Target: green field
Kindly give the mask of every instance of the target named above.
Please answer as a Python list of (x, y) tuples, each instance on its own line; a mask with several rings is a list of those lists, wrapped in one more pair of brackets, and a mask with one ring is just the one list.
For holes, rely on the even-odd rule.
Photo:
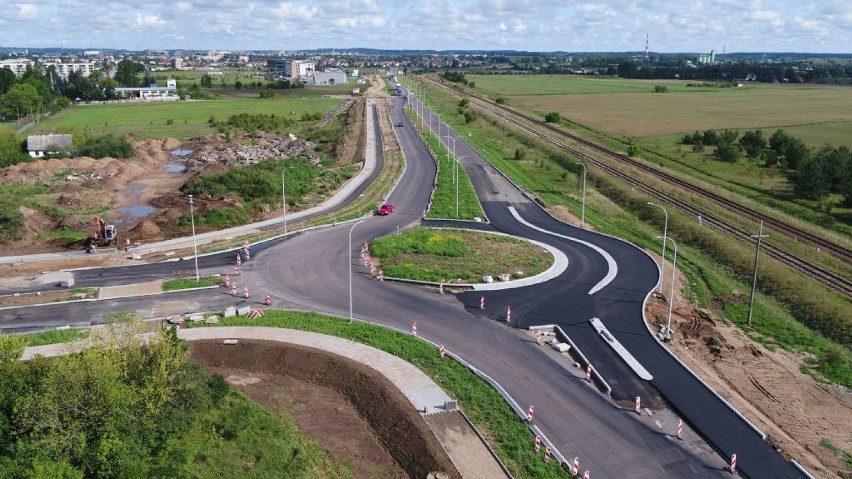
[[(570, 121), (613, 136), (645, 137), (712, 129), (773, 129), (781, 127), (813, 146), (830, 142), (836, 146), (852, 144), (852, 91), (849, 87), (816, 85), (776, 85), (749, 83), (740, 88), (687, 87), (688, 81), (636, 80), (558, 75), (467, 75), (467, 80), (475, 82), (477, 90), (492, 97), (501, 96), (508, 98), (511, 106), (541, 113), (556, 111)], [(666, 85), (668, 93), (654, 93), (655, 85)]]
[[(98, 134), (109, 133), (120, 136), (132, 134), (136, 139), (169, 137), (184, 139), (217, 132), (207, 123), (212, 115), (220, 120), (226, 120), (228, 116), (240, 113), (281, 115), (295, 120), (303, 128), (310, 125), (298, 122), (303, 113), (327, 113), (343, 102), (338, 98), (324, 98), (319, 91), (300, 90), (276, 90), (276, 97), (269, 99), (254, 98), (165, 102), (153, 103), (134, 103), (83, 105), (73, 106), (50, 118), (45, 119), (25, 133), (29, 135), (79, 130), (87, 128)], [(166, 124), (170, 119), (173, 124)]]

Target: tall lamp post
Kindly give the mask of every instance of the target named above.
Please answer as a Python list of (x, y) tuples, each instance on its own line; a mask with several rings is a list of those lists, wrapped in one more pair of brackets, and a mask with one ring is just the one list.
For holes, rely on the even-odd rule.
[[(671, 238), (667, 236), (667, 240), (672, 242), (674, 246), (673, 262), (672, 267), (671, 284), (670, 297), (668, 301), (669, 305), (667, 324), (664, 334), (664, 340), (669, 341), (671, 338), (671, 319), (674, 300), (674, 292), (675, 278), (677, 254), (677, 243)], [(658, 235), (657, 238), (661, 238)]]
[(194, 255), (195, 271), (196, 281), (200, 281), (198, 266), (197, 249), (197, 245), (195, 233), (194, 218), (193, 195), (189, 194), (189, 200), (191, 217), (192, 233), (193, 237)]
[(286, 213), (287, 215), (286, 200), (286, 182), (285, 175), (287, 168), (285, 165), (282, 169), (282, 203), (283, 213), (284, 233), (287, 234), (287, 220)]
[(761, 220), (758, 234), (750, 236), (757, 239), (756, 247), (753, 278), (748, 311), (748, 326), (751, 327), (752, 323), (752, 319), (753, 303), (755, 295), (758, 267), (758, 261), (761, 242), (762, 239), (769, 237), (769, 234), (763, 234), (763, 220)]
[(666, 246), (667, 231), (668, 215), (667, 210), (663, 206), (656, 204), (652, 202), (648, 202), (647, 205), (655, 206), (663, 210), (665, 215), (665, 219), (663, 235), (662, 250), (660, 264), (660, 279), (658, 289), (658, 293), (662, 294), (663, 279), (665, 250)]
[(352, 248), (352, 235), (354, 228), (366, 220), (359, 220), (350, 228), (348, 238), (348, 245), (347, 255), (349, 263), (349, 322), (351, 323), (353, 320), (353, 305), (352, 282), (352, 260), (351, 256)]
[(587, 174), (586, 165), (582, 162), (578, 163), (581, 165), (583, 169), (582, 192), (582, 196), (581, 219), (581, 226), (584, 227), (585, 225), (585, 209), (586, 187), (586, 178)]

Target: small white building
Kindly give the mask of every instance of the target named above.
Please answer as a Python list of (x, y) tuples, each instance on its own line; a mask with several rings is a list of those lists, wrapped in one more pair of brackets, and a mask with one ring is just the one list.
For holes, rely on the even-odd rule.
[(155, 85), (144, 87), (120, 87), (115, 89), (115, 92), (121, 96), (133, 99), (133, 98), (145, 101), (172, 101), (179, 100), (177, 93), (176, 79), (168, 79), (166, 87), (159, 87)]
[(46, 135), (30, 135), (27, 139), (27, 149), (30, 156), (34, 158), (41, 158), (48, 154), (55, 154), (70, 149), (72, 145), (72, 135), (68, 134), (48, 134)]
[(316, 85), (337, 85), (346, 84), (346, 75), (344, 71), (336, 71), (314, 72), (307, 76), (306, 83)]

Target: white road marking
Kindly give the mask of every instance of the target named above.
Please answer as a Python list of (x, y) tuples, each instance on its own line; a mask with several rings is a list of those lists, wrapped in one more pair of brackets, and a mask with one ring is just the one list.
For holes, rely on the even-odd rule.
[(598, 246), (583, 240), (556, 233), (536, 226), (522, 219), (514, 207), (510, 206), (509, 209), (514, 218), (522, 224), (528, 227), (547, 234), (565, 239), (582, 244), (591, 248), (603, 256), (607, 263), (608, 267), (608, 271), (604, 278), (591, 289), (588, 294), (591, 295), (602, 289), (615, 279), (618, 271), (618, 267), (616, 262), (612, 256), (606, 251)]

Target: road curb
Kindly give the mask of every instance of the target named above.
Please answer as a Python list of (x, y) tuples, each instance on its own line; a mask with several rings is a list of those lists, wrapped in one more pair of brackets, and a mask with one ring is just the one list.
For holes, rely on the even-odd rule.
[(530, 331), (545, 330), (549, 329), (554, 330), (561, 338), (572, 347), (568, 350), (570, 356), (575, 359), (581, 367), (592, 367), (592, 371), (591, 378), (601, 392), (610, 397), (612, 388), (595, 367), (591, 363), (566, 333), (557, 325), (552, 324), (550, 325), (544, 325), (532, 326), (527, 329)]

